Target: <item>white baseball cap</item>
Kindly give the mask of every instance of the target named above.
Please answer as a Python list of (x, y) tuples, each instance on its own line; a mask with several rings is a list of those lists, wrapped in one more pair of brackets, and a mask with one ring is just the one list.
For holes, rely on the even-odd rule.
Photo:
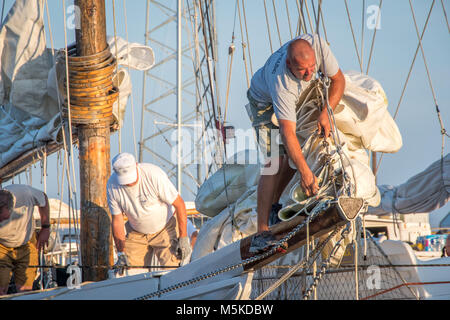
[(133, 155), (128, 153), (120, 153), (114, 157), (112, 161), (112, 165), (113, 169), (117, 176), (118, 183), (121, 185), (125, 185), (133, 183), (137, 180), (137, 168), (136, 161)]

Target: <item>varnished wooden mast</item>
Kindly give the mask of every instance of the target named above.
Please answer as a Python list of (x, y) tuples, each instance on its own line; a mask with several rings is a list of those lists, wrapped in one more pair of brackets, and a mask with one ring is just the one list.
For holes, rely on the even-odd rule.
[[(113, 254), (111, 228), (111, 218), (107, 203), (106, 192), (106, 184), (110, 174), (110, 129), (109, 124), (102, 122), (97, 123), (78, 125), (79, 149), (79, 156), (81, 227), (80, 226), (81, 255), (83, 270), (83, 281), (95, 281), (107, 279), (107, 268), (102, 268), (97, 266), (110, 266), (113, 261)], [(75, 0), (75, 4), (80, 10), (80, 29), (76, 29), (77, 56), (90, 56), (102, 52), (107, 48), (106, 31), (105, 0)]]

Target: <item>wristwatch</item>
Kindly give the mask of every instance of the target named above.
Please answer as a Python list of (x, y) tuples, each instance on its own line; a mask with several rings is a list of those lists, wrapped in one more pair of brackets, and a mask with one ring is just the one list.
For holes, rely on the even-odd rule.
[(48, 228), (50, 228), (50, 224), (43, 224), (42, 226), (41, 224), (41, 229)]

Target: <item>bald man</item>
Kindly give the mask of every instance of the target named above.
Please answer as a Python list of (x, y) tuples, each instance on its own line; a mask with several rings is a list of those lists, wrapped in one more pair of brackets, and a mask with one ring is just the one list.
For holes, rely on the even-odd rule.
[[(295, 173), (295, 169), (290, 168), (288, 160), (292, 161), (301, 176), (301, 186), (307, 197), (316, 194), (318, 190), (318, 181), (307, 164), (302, 152), (301, 147), (296, 135), (296, 105), (303, 91), (312, 85), (312, 81), (319, 70), (330, 79), (329, 96), (329, 102), (331, 109), (335, 108), (343, 94), (345, 86), (345, 79), (334, 56), (326, 42), (315, 34), (304, 34), (286, 43), (277, 51), (271, 55), (263, 67), (254, 74), (247, 94), (249, 103), (246, 108), (255, 131), (260, 150), (264, 157), (264, 165), (258, 186), (257, 194), (258, 232), (268, 231), (268, 226), (279, 222), (277, 214), (281, 207), (279, 200), (283, 191)], [(332, 128), (328, 118), (326, 105), (322, 107), (317, 120), (317, 130), (327, 138)], [(274, 124), (271, 120), (274, 113), (280, 127)]]

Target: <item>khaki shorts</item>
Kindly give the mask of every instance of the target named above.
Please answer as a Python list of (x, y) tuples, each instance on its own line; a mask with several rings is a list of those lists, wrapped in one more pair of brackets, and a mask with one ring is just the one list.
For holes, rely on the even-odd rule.
[(266, 104), (260, 103), (253, 99), (248, 90), (247, 95), (249, 103), (246, 107), (248, 114), (255, 132), (257, 142), (260, 151), (265, 160), (273, 158), (278, 158), (286, 154), (285, 150), (278, 127), (272, 123), (271, 119), (274, 112), (272, 104)]
[(33, 267), (29, 268), (28, 266), (34, 266), (38, 265), (38, 254), (36, 246), (36, 238), (34, 234), (32, 239), (26, 243), (26, 244), (16, 248), (9, 248), (0, 244), (0, 288), (8, 288), (13, 273), (16, 286), (20, 287), (24, 286), (28, 287), (32, 287), (34, 281), (37, 273), (37, 268)]
[(175, 216), (173, 216), (162, 230), (157, 233), (151, 234), (144, 234), (133, 230), (127, 221), (126, 226), (127, 234), (125, 242), (125, 251), (131, 266), (146, 266), (151, 265), (152, 257), (154, 253), (162, 266), (179, 266), (180, 260), (176, 251), (178, 243), (178, 225)]

